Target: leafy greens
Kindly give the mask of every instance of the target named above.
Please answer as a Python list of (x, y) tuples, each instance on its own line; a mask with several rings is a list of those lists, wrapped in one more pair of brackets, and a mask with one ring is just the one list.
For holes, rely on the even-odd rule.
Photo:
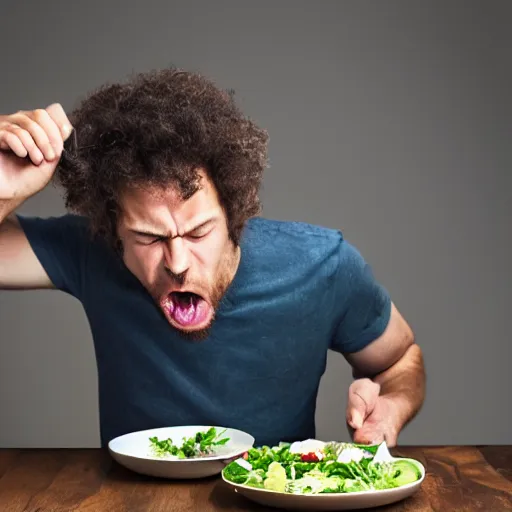
[(188, 438), (184, 437), (181, 445), (174, 444), (173, 440), (169, 438), (160, 440), (155, 436), (149, 438), (151, 448), (155, 456), (161, 457), (170, 456), (180, 459), (195, 458), (208, 456), (215, 453), (215, 448), (219, 446), (224, 445), (229, 441), (228, 437), (221, 438), (226, 429), (218, 433), (215, 427), (211, 427), (205, 432), (198, 432), (193, 436)]
[[(411, 460), (386, 458), (382, 453), (388, 453), (385, 444), (369, 446), (350, 443), (322, 443), (314, 441), (316, 447), (314, 451), (296, 446), (302, 443), (284, 443), (272, 448), (266, 446), (250, 449), (242, 458), (232, 462), (224, 468), (223, 473), (226, 480), (237, 484), (279, 492), (297, 494), (344, 493), (395, 488), (418, 480), (422, 476), (419, 469)], [(310, 441), (303, 441), (304, 446)]]

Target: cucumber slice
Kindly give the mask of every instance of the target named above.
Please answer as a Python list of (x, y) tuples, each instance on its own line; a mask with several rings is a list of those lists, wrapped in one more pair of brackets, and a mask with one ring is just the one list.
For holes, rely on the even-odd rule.
[(393, 462), (393, 468), (395, 471), (394, 481), (398, 486), (402, 486), (416, 481), (421, 478), (421, 473), (419, 468), (412, 462), (408, 460), (399, 460)]

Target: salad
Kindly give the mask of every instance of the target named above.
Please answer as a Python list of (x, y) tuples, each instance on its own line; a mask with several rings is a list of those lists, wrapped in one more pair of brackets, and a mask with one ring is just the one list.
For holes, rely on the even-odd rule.
[(275, 447), (252, 448), (240, 458), (232, 462), (223, 469), (223, 476), (227, 481), (246, 486), (284, 493), (301, 494), (344, 493), (395, 488), (414, 482), (422, 477), (420, 470), (412, 461), (405, 459), (393, 460), (385, 444), (368, 446), (351, 443), (325, 442), (315, 440), (292, 443), (281, 443)]
[(181, 459), (185, 459), (205, 457), (215, 454), (215, 448), (224, 445), (229, 441), (230, 437), (220, 437), (225, 433), (226, 429), (218, 433), (216, 428), (212, 427), (205, 432), (203, 431), (197, 432), (194, 436), (187, 438), (183, 438), (181, 446), (174, 443), (171, 438), (159, 440), (157, 436), (149, 438), (151, 451), (156, 457), (169, 457)]

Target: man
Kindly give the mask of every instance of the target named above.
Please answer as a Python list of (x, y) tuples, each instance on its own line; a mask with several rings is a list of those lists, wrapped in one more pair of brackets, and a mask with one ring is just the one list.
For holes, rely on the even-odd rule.
[[(82, 302), (90, 324), (97, 357), (102, 445), (124, 432), (181, 424), (215, 424), (243, 429), (255, 436), (258, 445), (315, 437), (314, 417), (317, 393), (329, 349), (342, 353), (353, 368), (355, 379), (348, 392), (347, 423), (356, 442), (384, 441), (393, 447), (402, 428), (416, 415), (424, 399), (425, 380), (422, 355), (407, 324), (358, 251), (338, 231), (300, 223), (280, 222), (260, 218), (259, 188), (266, 161), (267, 134), (239, 112), (231, 96), (201, 76), (175, 69), (137, 75), (127, 82), (102, 87), (87, 97), (68, 119), (60, 104), (0, 117), (0, 289), (60, 289)], [(54, 178), (62, 185), (70, 215), (46, 219), (19, 216), (15, 210)]]

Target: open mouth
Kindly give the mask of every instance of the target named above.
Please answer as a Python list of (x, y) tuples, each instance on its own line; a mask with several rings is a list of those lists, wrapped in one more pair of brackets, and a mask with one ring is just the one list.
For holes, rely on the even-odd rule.
[(198, 294), (191, 292), (171, 292), (163, 301), (162, 305), (166, 315), (174, 326), (180, 329), (201, 329), (207, 326), (211, 321), (213, 314), (213, 309), (209, 303)]

